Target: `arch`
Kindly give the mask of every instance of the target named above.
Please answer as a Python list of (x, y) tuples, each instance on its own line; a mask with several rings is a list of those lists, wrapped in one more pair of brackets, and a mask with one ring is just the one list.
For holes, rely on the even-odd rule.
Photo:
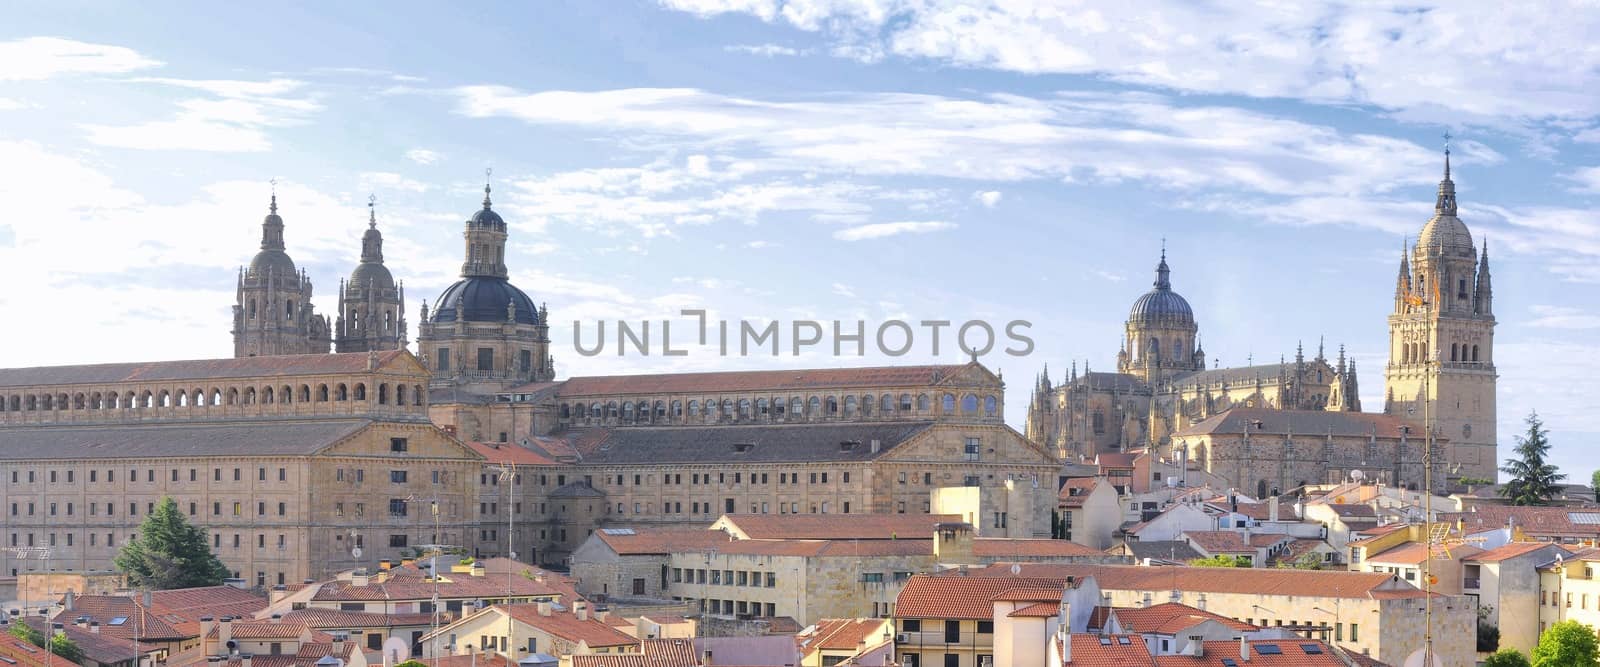
[(390, 389), (388, 383), (380, 383), (377, 388), (378, 390), (378, 403), (381, 405), (387, 405), (390, 399)]
[(246, 388), (243, 394), (243, 403), (248, 405), (257, 403), (257, 391), (253, 386)]
[(310, 385), (304, 385), (300, 385), (298, 401), (302, 403), (312, 402), (312, 397)]
[(20, 411), (20, 397), (16, 395), (12, 395), (9, 399), (10, 411)]
[(893, 396), (889, 394), (884, 394), (880, 400), (880, 414), (887, 415), (894, 411), (895, 407)]
[(76, 410), (81, 410), (86, 408), (86, 396), (82, 393), (74, 394), (72, 407)]
[(998, 408), (998, 401), (996, 396), (992, 395), (987, 395), (984, 400), (984, 408), (985, 416), (993, 417), (997, 416)]
[(1428, 345), (1427, 341), (1423, 341), (1419, 343), (1419, 350), (1420, 354), (1419, 359), (1421, 361), (1426, 361), (1428, 356)]
[(945, 414), (950, 414), (954, 412), (956, 407), (956, 399), (954, 395), (950, 393), (945, 393), (941, 395), (941, 411)]
[(421, 385), (412, 385), (412, 399), (413, 405), (419, 407), (424, 405), (424, 393)]
[(124, 394), (122, 403), (123, 407), (130, 409), (139, 407), (139, 402), (137, 394), (133, 391), (129, 391)]
[(929, 410), (931, 406), (931, 399), (929, 395), (925, 393), (918, 395), (916, 399), (916, 405), (915, 409), (920, 412), (925, 412)]
[(344, 401), (349, 400), (349, 392), (346, 385), (342, 383), (338, 383), (334, 389), (334, 401)]
[(1259, 479), (1257, 486), (1257, 500), (1266, 499), (1268, 491), (1267, 482), (1265, 479)]
[(292, 404), (294, 401), (294, 392), (292, 386), (284, 385), (279, 392), (279, 402), (287, 404)]
[(700, 405), (699, 401), (695, 399), (691, 399), (688, 403), (688, 416), (692, 418), (700, 414)]
[(674, 399), (670, 405), (670, 416), (675, 419), (680, 419), (683, 415), (683, 401), (680, 399)]
[[(97, 410), (103, 409), (103, 400), (101, 392), (94, 392), (89, 395), (89, 400), (88, 404), (90, 409)], [(0, 401), (0, 410), (4, 410), (3, 401)]]
[(407, 387), (403, 384), (397, 384), (395, 387), (395, 404), (399, 406), (405, 406), (407, 397), (406, 398)]
[(156, 406), (156, 395), (148, 390), (144, 390), (139, 397), (139, 407), (144, 408), (151, 408)]
[(196, 388), (192, 390), (190, 403), (192, 407), (200, 407), (206, 405), (206, 392), (200, 388)]
[(8, 402), (5, 396), (0, 396), (0, 413), (3, 413), (7, 411)]
[(626, 421), (634, 421), (636, 417), (635, 405), (631, 402), (624, 402), (622, 405), (622, 418)]
[(864, 395), (862, 398), (860, 403), (862, 415), (870, 417), (876, 404), (876, 398), (871, 395)]
[(613, 400), (608, 402), (606, 405), (606, 411), (605, 416), (609, 419), (618, 419), (620, 412), (620, 407), (618, 402)]
[(816, 396), (811, 396), (807, 403), (807, 414), (813, 418), (814, 418), (820, 414), (822, 409), (822, 403), (820, 398)]
[(824, 401), (824, 407), (826, 411), (826, 415), (830, 417), (836, 416), (839, 412), (840, 408), (838, 398), (829, 394)]
[(56, 396), (56, 409), (60, 410), (64, 410), (68, 409), (70, 404), (69, 397), (66, 393), (61, 393)]
[(1450, 362), (1458, 361), (1458, 344), (1452, 342), (1450, 352)]
[(218, 406), (223, 405), (223, 395), (220, 389), (214, 387), (210, 391), (211, 399), (210, 397), (209, 405), (214, 406)]
[(357, 383), (354, 387), (353, 396), (354, 400), (359, 401), (367, 401), (367, 388), (365, 383)]
[(752, 402), (747, 398), (743, 398), (738, 401), (738, 418), (743, 419), (751, 419), (754, 415), (752, 411)]
[(737, 417), (735, 411), (735, 404), (731, 398), (726, 398), (722, 400), (720, 414), (718, 415), (720, 419), (732, 419)]
[(653, 420), (664, 420), (667, 416), (667, 411), (666, 402), (662, 400), (657, 400), (654, 402), (653, 415)]
[(596, 401), (590, 405), (589, 415), (591, 419), (597, 419), (601, 418), (603, 409), (601, 404)]
[(979, 406), (979, 399), (975, 394), (967, 393), (961, 398), (961, 412), (965, 414), (977, 414)]
[(559, 404), (558, 413), (558, 417), (561, 419), (570, 419), (571, 413), (571, 409), (570, 404), (566, 403)]
[(276, 392), (273, 387), (268, 386), (262, 389), (261, 396), (262, 400), (260, 401), (264, 404), (275, 404)]
[(641, 400), (636, 405), (636, 418), (638, 421), (649, 422), (651, 413), (650, 410), (650, 402)]
[(317, 391), (317, 396), (316, 401), (321, 402), (326, 402), (330, 400), (330, 392), (328, 384), (319, 384)]
[(1151, 336), (1148, 347), (1148, 353), (1152, 361), (1159, 362), (1161, 358), (1159, 337)]
[(248, 318), (252, 320), (256, 318), (257, 308), (256, 300), (253, 297), (247, 300), (247, 308)]
[(1471, 361), (1475, 362), (1479, 361), (1479, 345), (1473, 345), (1471, 349)]
[(176, 393), (176, 407), (188, 407), (189, 405), (188, 394), (181, 390)]
[(852, 395), (845, 397), (844, 404), (844, 417), (849, 418), (855, 416), (858, 409), (858, 401), (856, 397)]
[(762, 417), (769, 417), (771, 412), (768, 399), (764, 398), (758, 398), (755, 403), (755, 408), (756, 414)]

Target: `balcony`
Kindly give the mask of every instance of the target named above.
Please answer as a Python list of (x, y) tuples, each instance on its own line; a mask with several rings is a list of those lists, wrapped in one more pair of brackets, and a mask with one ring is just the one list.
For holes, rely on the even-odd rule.
[[(918, 647), (925, 647), (932, 648), (936, 647), (955, 646), (967, 648), (986, 649), (993, 647), (993, 633), (977, 633), (966, 631), (949, 635), (942, 630), (917, 632), (897, 632), (896, 637), (897, 648)], [(954, 638), (958, 641), (948, 641)]]

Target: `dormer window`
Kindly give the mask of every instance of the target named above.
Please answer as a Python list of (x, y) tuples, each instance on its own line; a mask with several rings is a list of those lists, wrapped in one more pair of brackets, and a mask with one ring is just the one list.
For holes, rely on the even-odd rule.
[(746, 453), (750, 451), (755, 447), (754, 443), (733, 443), (733, 449), (735, 453)]

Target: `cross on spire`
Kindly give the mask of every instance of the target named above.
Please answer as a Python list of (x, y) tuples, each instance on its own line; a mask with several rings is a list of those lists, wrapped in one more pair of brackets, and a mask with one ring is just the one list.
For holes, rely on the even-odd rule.
[(485, 187), (484, 189), (485, 195), (483, 203), (485, 209), (489, 209), (491, 206), (490, 194), (491, 190), (490, 181), (493, 171), (492, 167), (487, 167), (485, 170)]
[(275, 176), (269, 180), (271, 187), (271, 195), (270, 212), (275, 214), (277, 212), (276, 197), (276, 188), (277, 180)]
[(376, 223), (375, 220), (375, 205), (376, 199), (375, 194), (369, 194), (369, 200), (368, 204), (369, 210), (369, 226), (375, 228)]

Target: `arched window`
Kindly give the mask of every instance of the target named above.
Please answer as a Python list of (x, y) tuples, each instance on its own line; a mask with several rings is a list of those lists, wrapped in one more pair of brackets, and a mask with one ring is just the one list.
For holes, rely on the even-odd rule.
[(920, 412), (925, 412), (929, 410), (931, 406), (931, 400), (928, 394), (918, 394), (916, 401), (916, 410)]
[(326, 402), (330, 400), (330, 393), (328, 385), (324, 384), (319, 384), (317, 391), (317, 396), (316, 400), (319, 402)]
[(688, 416), (692, 418), (700, 415), (700, 405), (698, 400), (690, 400), (688, 403)]
[(346, 384), (340, 383), (334, 387), (334, 401), (345, 401), (349, 400), (349, 394)]
[(11, 411), (16, 411), (20, 410), (20, 400), (18, 396), (14, 395), (9, 398), (10, 408)]
[(606, 404), (606, 417), (610, 419), (616, 419), (619, 415), (619, 404), (615, 401), (611, 401)]
[[(174, 407), (174, 405), (172, 394), (167, 390), (162, 390), (158, 396), (158, 406), (165, 408)], [(179, 397), (184, 395), (180, 392)]]
[(943, 413), (950, 414), (954, 412), (956, 405), (956, 400), (954, 394), (946, 393), (941, 396), (941, 409)]
[[(103, 409), (103, 400), (101, 392), (95, 392), (90, 395), (89, 403), (90, 409), (98, 410)], [(4, 401), (0, 399), (0, 411), (5, 409)]]
[(1420, 355), (1419, 360), (1423, 361), (1427, 361), (1428, 357), (1428, 343), (1424, 341), (1419, 344), (1420, 348), (1419, 349)]
[(871, 416), (875, 405), (875, 398), (869, 394), (862, 397), (860, 405), (863, 416)]
[(81, 410), (86, 408), (86, 399), (85, 394), (79, 393), (74, 395), (73, 404), (73, 409)]
[(650, 417), (650, 405), (648, 401), (639, 401), (636, 406), (637, 418), (640, 421), (648, 422)]
[(1473, 344), (1471, 354), (1471, 361), (1475, 362), (1479, 361), (1479, 346)]
[(301, 385), (300, 392), (299, 401), (303, 403), (312, 401), (310, 385)]
[(844, 402), (844, 416), (847, 418), (854, 417), (858, 409), (858, 402), (856, 396), (846, 396)]
[(354, 400), (359, 401), (363, 401), (367, 400), (367, 389), (364, 383), (357, 383), (354, 387)]
[(979, 402), (976, 395), (969, 393), (962, 396), (961, 407), (962, 412), (968, 414), (977, 414)]
[[(880, 414), (887, 415), (893, 412), (895, 407), (893, 397), (889, 394), (884, 394), (880, 400)], [(906, 400), (910, 400), (908, 396)]]
[(381, 405), (387, 405), (389, 397), (388, 395), (389, 391), (389, 386), (385, 383), (380, 383), (378, 386), (378, 403)]
[(397, 384), (395, 387), (395, 404), (399, 406), (405, 406), (407, 402), (406, 397), (406, 386), (402, 384)]
[(1452, 343), (1451, 345), (1450, 360), (1453, 361), (1458, 361), (1458, 344)]
[(627, 402), (622, 405), (622, 416), (625, 421), (635, 421), (636, 415), (634, 404), (630, 402)]
[(683, 403), (681, 399), (677, 400), (673, 400), (670, 405), (670, 414), (672, 418), (677, 419), (681, 418), (683, 415)]
[(247, 305), (248, 318), (252, 320), (256, 318), (257, 310), (257, 305), (255, 299), (252, 298), (248, 300)]
[(422, 387), (419, 385), (413, 385), (412, 390), (412, 401), (414, 406), (423, 406), (424, 402), (424, 395)]
[(1103, 411), (1096, 410), (1093, 414), (1091, 419), (1092, 425), (1092, 430), (1095, 435), (1105, 434), (1105, 420)]
[(264, 388), (262, 395), (262, 402), (266, 404), (271, 404), (275, 402), (275, 392), (273, 388), (269, 386)]
[(809, 398), (807, 409), (808, 408), (807, 414), (814, 418), (820, 414), (822, 409), (821, 399), (815, 395)]
[(654, 417), (658, 420), (665, 419), (667, 415), (666, 403), (660, 400), (654, 401)]
[(721, 406), (721, 413), (718, 417), (725, 419), (729, 419), (736, 418), (736, 413), (734, 412), (735, 406), (732, 399), (723, 399)]
[(764, 398), (759, 398), (755, 403), (756, 414), (762, 417), (766, 417), (770, 416), (770, 411), (768, 399)]
[(985, 411), (985, 415), (992, 417), (996, 416), (998, 407), (997, 397), (990, 395), (985, 397), (984, 401)]
[(571, 409), (570, 404), (562, 403), (559, 407), (559, 419), (569, 419), (571, 415)]
[(825, 401), (826, 414), (831, 417), (837, 415), (839, 411), (839, 404), (837, 398), (833, 396), (828, 396)]
[(593, 419), (598, 419), (602, 417), (603, 411), (602, 405), (598, 402), (593, 402), (590, 407), (590, 417)]
[(244, 396), (244, 403), (248, 405), (257, 403), (257, 391), (253, 386), (246, 389)]
[(1264, 478), (1258, 481), (1257, 488), (1257, 500), (1267, 498), (1268, 491), (1267, 482)]
[(294, 403), (293, 388), (287, 385), (280, 388), (279, 399), (282, 403), (289, 404)]
[(1155, 337), (1151, 337), (1148, 348), (1150, 359), (1155, 362), (1159, 362), (1161, 358), (1159, 338)]
[(206, 399), (207, 394), (203, 389), (197, 388), (192, 391), (191, 405), (197, 407), (204, 406), (208, 403)]
[(750, 419), (753, 415), (751, 410), (752, 406), (751, 400), (747, 399), (740, 399), (738, 403), (738, 415), (740, 419)]
[(155, 396), (150, 391), (146, 390), (140, 395), (140, 408), (150, 408), (155, 406)]
[(790, 416), (797, 418), (803, 417), (805, 413), (803, 401), (799, 396), (793, 396), (789, 402), (789, 410)]

